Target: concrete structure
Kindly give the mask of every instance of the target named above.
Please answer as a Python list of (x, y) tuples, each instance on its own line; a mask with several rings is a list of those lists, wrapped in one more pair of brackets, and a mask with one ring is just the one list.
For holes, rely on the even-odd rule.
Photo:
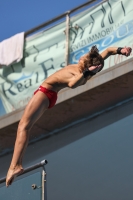
[[(133, 70), (132, 65), (133, 67), (133, 58), (132, 58), (117, 64), (116, 65), (105, 70), (104, 70), (96, 75), (90, 80), (92, 81), (88, 81), (87, 84), (86, 84), (75, 89), (72, 89), (66, 88), (60, 91), (58, 97), (57, 104), (58, 104), (76, 96), (85, 92), (101, 85), (122, 75), (123, 75)], [(13, 123), (18, 121), (21, 117), (24, 110), (24, 108), (21, 108), (17, 110), (4, 116), (0, 117), (0, 127), (1, 129)]]

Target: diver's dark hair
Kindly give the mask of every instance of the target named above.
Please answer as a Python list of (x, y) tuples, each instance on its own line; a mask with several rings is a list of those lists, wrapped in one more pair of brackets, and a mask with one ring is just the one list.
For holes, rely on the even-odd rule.
[[(89, 68), (89, 67), (98, 65), (102, 64), (104, 67), (104, 60), (100, 54), (99, 55), (99, 51), (96, 45), (94, 47), (93, 45), (91, 49), (89, 53), (88, 51), (88, 53), (84, 58), (84, 66), (85, 68)], [(102, 69), (101, 67), (100, 71)]]
[(92, 47), (90, 51), (92, 53), (98, 53), (99, 55), (99, 51), (96, 45), (92, 46)]

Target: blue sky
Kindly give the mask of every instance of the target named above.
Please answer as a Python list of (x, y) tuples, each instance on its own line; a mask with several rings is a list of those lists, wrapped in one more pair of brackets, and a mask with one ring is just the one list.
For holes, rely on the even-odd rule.
[(88, 1), (84, 0), (66, 0), (68, 1), (62, 0), (56, 0), (58, 1), (52, 0), (47, 0), (49, 1), (43, 0), (1, 0), (0, 5), (1, 10), (0, 13), (0, 26), (1, 24), (0, 31), (0, 42), (3, 40), (8, 38), (20, 32), (25, 32), (55, 17), (84, 3)]

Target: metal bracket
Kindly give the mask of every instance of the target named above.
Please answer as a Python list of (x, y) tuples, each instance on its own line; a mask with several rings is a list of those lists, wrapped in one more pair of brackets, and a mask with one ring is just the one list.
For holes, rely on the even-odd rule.
[(41, 186), (37, 186), (36, 184), (32, 184), (32, 186), (31, 186), (33, 190), (38, 189), (43, 187)]

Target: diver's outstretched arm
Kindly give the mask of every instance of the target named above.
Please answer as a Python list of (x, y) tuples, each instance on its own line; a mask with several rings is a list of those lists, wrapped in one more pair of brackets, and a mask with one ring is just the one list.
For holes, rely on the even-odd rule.
[(117, 54), (125, 55), (127, 57), (131, 54), (132, 50), (132, 48), (128, 47), (108, 47), (107, 49), (100, 54), (103, 58), (104, 60), (108, 58), (109, 56)]

